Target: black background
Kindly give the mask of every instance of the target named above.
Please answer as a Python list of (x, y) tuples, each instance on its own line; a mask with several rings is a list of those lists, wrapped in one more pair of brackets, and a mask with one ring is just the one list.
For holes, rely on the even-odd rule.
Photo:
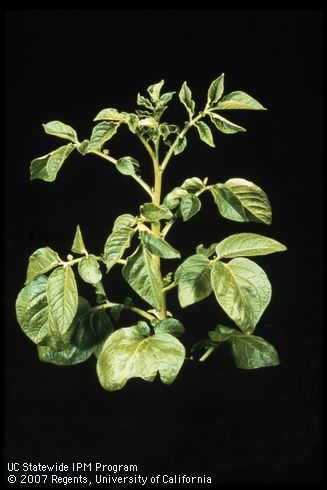
[[(6, 100), (7, 104), (6, 229), (6, 286), (5, 290), (7, 411), (5, 457), (7, 461), (95, 461), (139, 464), (141, 473), (185, 473), (189, 475), (211, 475), (215, 482), (320, 482), (321, 244), (322, 154), (321, 108), (322, 100), (322, 14), (318, 11), (221, 11), (217, 10), (133, 11), (44, 11), (8, 11), (7, 15)], [(200, 242), (207, 245), (232, 233), (251, 231), (274, 237), (287, 245), (288, 252), (257, 259), (267, 272), (273, 285), (273, 298), (256, 331), (276, 346), (281, 357), (281, 366), (249, 372), (236, 369), (227, 350), (222, 348), (202, 365), (188, 360), (172, 386), (133, 380), (120, 392), (108, 393), (98, 385), (93, 359), (82, 365), (64, 368), (39, 363), (34, 345), (22, 334), (15, 319), (14, 301), (24, 282), (28, 256), (39, 247), (50, 246), (64, 256), (69, 252), (76, 224), (80, 223), (88, 249), (100, 254), (115, 217), (124, 212), (136, 212), (145, 195), (135, 182), (96, 157), (73, 154), (62, 168), (55, 183), (29, 182), (29, 161), (61, 144), (43, 133), (41, 123), (58, 118), (77, 129), (80, 139), (90, 136), (93, 117), (105, 106), (133, 112), (137, 92), (145, 93), (147, 86), (164, 78), (167, 90), (177, 90), (187, 79), (199, 108), (204, 103), (209, 83), (224, 71), (226, 92), (244, 89), (270, 110), (230, 112), (230, 118), (248, 129), (247, 133), (225, 135), (215, 132), (216, 149), (209, 148), (193, 134), (185, 151), (166, 172), (165, 192), (189, 176), (209, 177), (211, 183), (238, 176), (253, 181), (267, 192), (273, 207), (273, 225), (269, 226), (222, 221), (209, 195), (203, 195), (203, 211), (186, 224), (178, 223), (171, 233), (170, 242), (188, 256)], [(178, 313), (188, 331), (184, 340), (189, 347), (218, 322), (229, 322), (211, 297)], [(151, 165), (138, 141), (122, 128), (110, 146), (113, 156), (132, 155), (141, 161), (145, 180), (151, 177)], [(105, 282), (113, 301), (132, 293), (115, 271)], [(178, 100), (166, 112), (167, 121), (182, 123), (186, 115)], [(85, 287), (80, 290), (92, 300), (92, 291)], [(178, 306), (171, 293), (171, 309)]]

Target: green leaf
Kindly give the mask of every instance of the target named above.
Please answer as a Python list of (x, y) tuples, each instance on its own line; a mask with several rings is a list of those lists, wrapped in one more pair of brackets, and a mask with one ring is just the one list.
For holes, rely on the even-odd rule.
[(178, 277), (178, 295), (180, 303), (183, 308), (194, 303), (202, 300), (210, 295), (212, 291), (212, 288), (210, 278), (211, 269), (209, 260), (204, 256), (199, 254), (195, 254), (186, 259), (180, 266)]
[(43, 125), (44, 131), (48, 134), (56, 136), (65, 139), (67, 139), (75, 143), (79, 141), (78, 140), (76, 132), (72, 127), (63, 123), (59, 121), (51, 121)]
[(187, 145), (187, 140), (185, 136), (181, 137), (182, 136), (178, 136), (177, 139), (177, 143), (175, 147), (174, 148), (174, 155), (177, 155), (183, 152)]
[(120, 122), (126, 122), (128, 118), (127, 119), (126, 113), (122, 113), (117, 110), (118, 109), (111, 108), (107, 108), (102, 110), (101, 110), (94, 119), (94, 121), (103, 120), (115, 121)]
[(27, 275), (25, 283), (26, 284), (33, 279), (38, 276), (44, 274), (60, 264), (61, 260), (58, 254), (49, 247), (37, 249), (29, 258), (29, 263), (27, 271)]
[(229, 327), (227, 327), (223, 325), (217, 325), (217, 326), (214, 331), (209, 331), (208, 333), (209, 339), (213, 342), (217, 343), (221, 343), (229, 340), (232, 336), (237, 335), (244, 335), (240, 332), (236, 331), (236, 330)]
[(271, 224), (271, 207), (267, 196), (262, 189), (251, 182), (238, 178), (228, 180), (225, 184), (217, 184), (211, 187), (210, 190), (222, 216), (231, 220), (246, 222), (250, 221), (261, 222), (267, 224)]
[(216, 261), (212, 269), (211, 278), (212, 285), (218, 302), (223, 309), (232, 320), (246, 333), (252, 333), (255, 327), (269, 303), (271, 298), (271, 286), (266, 274), (255, 262), (245, 258), (237, 258), (230, 261), (228, 264)]
[(110, 234), (105, 244), (103, 257), (103, 261), (107, 267), (107, 272), (121, 259), (123, 255), (125, 250), (130, 246), (132, 238), (136, 230), (130, 228), (126, 226), (122, 226), (118, 229), (117, 229)]
[(147, 108), (148, 109), (153, 110), (154, 108), (150, 100), (139, 94), (137, 96), (137, 105), (139, 105)]
[(74, 323), (74, 332), (71, 338), (71, 344), (82, 350), (88, 350), (104, 343), (109, 336), (113, 331), (113, 326), (108, 315), (105, 310), (92, 311), (89, 306), (89, 310), (77, 317)]
[(277, 366), (279, 363), (279, 357), (274, 347), (265, 340), (257, 336), (240, 335), (236, 336), (233, 336), (231, 341), (233, 357), (238, 368), (245, 369), (253, 369), (272, 366)]
[(180, 100), (186, 108), (191, 118), (193, 116), (195, 109), (195, 103), (192, 99), (192, 93), (188, 86), (186, 80), (183, 84), (179, 93), (179, 98)]
[(74, 273), (71, 267), (68, 266), (55, 269), (49, 277), (47, 285), (47, 295), (49, 310), (49, 315), (59, 333), (63, 335), (67, 332), (71, 325), (77, 310), (78, 302), (78, 296)]
[(185, 180), (181, 186), (182, 189), (186, 189), (188, 192), (193, 193), (194, 193), (201, 190), (205, 187), (202, 181), (197, 177), (193, 177)]
[(38, 345), (38, 354), (40, 361), (57, 365), (67, 366), (68, 365), (72, 365), (84, 362), (91, 356), (93, 352), (93, 348), (86, 350), (82, 350), (71, 344), (67, 344), (69, 345), (63, 350), (59, 351), (47, 346)]
[(216, 147), (215, 146), (213, 139), (212, 133), (209, 127), (202, 121), (200, 121), (196, 123), (196, 126), (200, 137), (202, 141), (203, 141), (207, 144), (212, 147)]
[(212, 82), (209, 88), (207, 97), (207, 101), (210, 106), (218, 102), (219, 99), (221, 98), (224, 91), (224, 73), (221, 74), (221, 75)]
[(86, 282), (92, 284), (97, 284), (102, 278), (102, 274), (99, 267), (98, 261), (94, 255), (89, 255), (86, 257), (82, 258), (78, 265), (78, 271), (82, 279)]
[(80, 254), (86, 254), (87, 252), (84, 243), (80, 227), (78, 224), (77, 226), (73, 243), (71, 250), (73, 252)]
[(265, 340), (260, 337), (249, 335), (245, 335), (234, 329), (218, 324), (215, 330), (209, 332), (209, 336), (210, 340), (217, 343), (221, 343), (227, 341), (231, 344), (232, 352), (235, 361), (238, 368), (245, 369), (253, 369), (279, 365), (279, 360), (278, 355), (274, 347)]
[(174, 337), (167, 333), (158, 333), (149, 337), (144, 337), (138, 330), (136, 326), (123, 328), (116, 331), (109, 337), (104, 346), (97, 362), (97, 371), (101, 385), (107, 390), (112, 391), (121, 389), (129, 379), (137, 377), (150, 382), (154, 380), (158, 371), (162, 382), (166, 384), (171, 384), (176, 377), (184, 361), (185, 355), (185, 350), (182, 344)]
[(125, 279), (138, 295), (159, 311), (161, 309), (162, 299), (162, 283), (157, 270), (154, 264), (152, 256), (148, 250), (141, 246), (139, 246), (132, 256), (127, 258), (127, 261), (123, 268), (122, 272)]
[(140, 214), (144, 217), (150, 221), (158, 221), (164, 219), (168, 220), (172, 218), (174, 216), (171, 212), (167, 207), (163, 206), (158, 206), (151, 203), (145, 203), (144, 205), (140, 206)]
[(70, 144), (60, 147), (54, 151), (44, 156), (35, 159), (31, 162), (30, 169), (30, 181), (38, 178), (45, 181), (50, 182), (55, 180), (58, 172), (64, 162), (69, 155), (74, 149), (74, 145), (72, 143), (68, 143)]
[(287, 250), (285, 246), (277, 241), (264, 236), (252, 233), (238, 233), (230, 236), (220, 242), (216, 247), (217, 259), (225, 258), (229, 258), (247, 256), (266, 255), (272, 253), (284, 251)]
[(167, 333), (172, 335), (176, 337), (178, 337), (184, 334), (185, 333), (185, 329), (181, 322), (178, 320), (174, 318), (166, 318), (168, 319), (160, 320), (155, 326), (155, 333)]
[(159, 101), (161, 89), (162, 88), (164, 84), (164, 80), (161, 80), (161, 81), (155, 84), (149, 86), (147, 89), (148, 92), (152, 101), (152, 102), (156, 103)]
[(188, 220), (193, 216), (200, 211), (201, 207), (201, 202), (198, 197), (194, 195), (189, 194), (183, 197), (182, 196), (180, 207), (181, 213), (183, 218), (183, 222)]
[(223, 97), (218, 104), (218, 109), (224, 110), (235, 109), (261, 110), (265, 110), (265, 108), (257, 101), (245, 92), (239, 91), (235, 91)]
[(117, 160), (117, 165), (116, 163), (117, 168), (122, 174), (127, 175), (131, 175), (135, 174), (135, 167), (139, 167), (139, 163), (134, 158), (127, 156), (121, 158)]
[(202, 243), (196, 247), (196, 252), (197, 254), (201, 254), (208, 258), (215, 253), (217, 243), (214, 243), (209, 246), (210, 247), (205, 248)]
[(106, 141), (110, 140), (115, 133), (116, 133), (120, 123), (114, 122), (108, 122), (104, 121), (96, 125), (93, 129), (89, 144), (88, 143), (87, 152), (95, 150), (100, 150)]
[(172, 191), (168, 193), (164, 200), (167, 201), (169, 201), (182, 198), (183, 196), (187, 196), (188, 195), (188, 191), (187, 190), (180, 187), (177, 187), (172, 190)]
[[(53, 342), (50, 342), (50, 346), (38, 347), (38, 353), (41, 361), (59, 365), (70, 365), (79, 363), (84, 361), (92, 355), (93, 348), (81, 349), (80, 347), (69, 342), (62, 348), (58, 349), (58, 341), (56, 346), (52, 346)], [(78, 323), (80, 318), (84, 318), (85, 314), (90, 310), (90, 306), (87, 300), (82, 297), (78, 297), (78, 306), (76, 314), (69, 331), (73, 332), (79, 328)]]
[(180, 252), (174, 248), (162, 237), (158, 237), (153, 233), (149, 231), (145, 231), (140, 233), (141, 240), (144, 246), (154, 255), (164, 258), (169, 259), (180, 258)]
[(45, 343), (49, 340), (50, 336), (48, 325), (48, 305), (46, 293), (46, 288), (48, 280), (47, 276), (38, 276), (29, 282), (20, 292), (16, 301), (16, 312), (18, 323), (23, 331), (34, 343), (38, 344)]
[(86, 154), (88, 145), (90, 140), (86, 139), (81, 143), (77, 146), (77, 148), (78, 152), (84, 156)]
[(112, 231), (117, 231), (122, 228), (124, 227), (128, 227), (130, 228), (134, 226), (136, 222), (136, 218), (130, 214), (126, 213), (127, 214), (123, 214), (117, 217), (114, 223)]
[(210, 113), (210, 118), (213, 124), (215, 125), (218, 130), (226, 134), (233, 134), (239, 132), (246, 132), (246, 129), (242, 127), (235, 124), (219, 115), (214, 113)]

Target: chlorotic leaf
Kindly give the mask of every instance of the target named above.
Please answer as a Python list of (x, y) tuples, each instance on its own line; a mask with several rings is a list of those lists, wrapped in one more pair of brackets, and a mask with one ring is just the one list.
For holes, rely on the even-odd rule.
[(237, 109), (258, 110), (265, 110), (265, 108), (257, 101), (245, 92), (239, 91), (235, 91), (231, 93), (224, 96), (219, 102), (217, 107), (221, 110)]
[(155, 332), (158, 333), (168, 333), (176, 337), (178, 337), (185, 333), (185, 329), (184, 327), (180, 321), (174, 318), (167, 318), (163, 320), (160, 320), (155, 326)]
[(51, 121), (43, 125), (44, 131), (48, 134), (56, 136), (65, 139), (67, 139), (75, 143), (79, 141), (78, 140), (76, 132), (73, 128), (59, 121)]
[(224, 133), (229, 134), (233, 134), (239, 132), (244, 132), (247, 130), (246, 129), (240, 126), (235, 124), (219, 115), (214, 113), (210, 113), (210, 118), (213, 124), (215, 125), (218, 130)]
[(135, 167), (139, 167), (139, 163), (134, 158), (127, 156), (128, 157), (123, 157), (117, 160), (116, 166), (117, 166), (118, 171), (125, 175), (131, 175), (135, 174)]
[(114, 223), (112, 231), (117, 231), (123, 227), (128, 227), (130, 228), (134, 226), (136, 222), (136, 218), (130, 214), (126, 213), (127, 214), (123, 214), (117, 217)]
[(164, 258), (169, 259), (180, 258), (180, 252), (174, 248), (162, 237), (158, 237), (153, 233), (149, 231), (145, 231), (140, 233), (141, 240), (144, 246), (154, 255)]
[(107, 267), (107, 272), (121, 259), (126, 249), (130, 246), (132, 238), (135, 232), (135, 230), (126, 226), (121, 226), (110, 234), (105, 244), (103, 257), (103, 261)]
[(94, 119), (94, 121), (102, 120), (106, 120), (120, 122), (126, 122), (127, 118), (126, 113), (122, 113), (120, 112), (116, 109), (112, 108), (108, 108), (101, 110)]
[(211, 106), (219, 101), (218, 100), (222, 97), (224, 90), (224, 73), (221, 74), (221, 75), (212, 82), (209, 88), (207, 97), (207, 101), (210, 106)]
[(253, 332), (255, 327), (269, 303), (271, 298), (271, 286), (266, 274), (255, 262), (245, 258), (235, 258), (227, 264), (217, 260), (212, 268), (211, 277), (212, 286), (219, 304), (230, 318), (240, 327), (242, 331), (248, 334)]
[(211, 130), (210, 130), (209, 126), (202, 121), (195, 123), (200, 137), (202, 141), (203, 141), (207, 144), (212, 147), (215, 147)]
[(48, 280), (46, 276), (42, 275), (34, 278), (20, 291), (16, 301), (16, 312), (18, 323), (25, 334), (36, 344), (46, 343), (49, 339), (50, 336), (48, 326), (48, 305), (46, 292), (46, 288)]
[(149, 86), (147, 89), (148, 92), (152, 101), (152, 102), (156, 103), (159, 101), (160, 95), (161, 90), (164, 84), (164, 80), (161, 80), (161, 81), (155, 84)]
[(179, 136), (178, 135), (176, 144), (174, 148), (174, 155), (177, 155), (183, 152), (187, 145), (187, 140), (185, 136)]
[(203, 246), (203, 244), (198, 245), (196, 248), (196, 252), (197, 254), (201, 254), (208, 258), (214, 254), (216, 249), (217, 243), (213, 243), (208, 247), (207, 248)]
[(154, 264), (152, 255), (146, 248), (139, 246), (132, 256), (127, 258), (127, 261), (123, 268), (123, 275), (125, 279), (138, 295), (159, 311), (161, 309), (162, 299), (162, 283), (157, 270)]
[(58, 149), (44, 156), (35, 159), (31, 162), (30, 169), (30, 181), (38, 178), (45, 181), (50, 182), (55, 180), (58, 172), (64, 162), (69, 155), (74, 149), (74, 145), (70, 142), (69, 144), (58, 148)]
[(84, 243), (80, 227), (81, 226), (77, 225), (75, 234), (71, 251), (80, 254), (86, 254), (87, 252)]
[(190, 194), (187, 195), (183, 197), (182, 196), (180, 207), (181, 213), (183, 218), (183, 222), (188, 220), (200, 211), (201, 207), (201, 202), (197, 196)]
[(116, 330), (107, 340), (102, 350), (97, 363), (97, 371), (101, 385), (108, 391), (115, 391), (121, 389), (130, 378), (141, 378), (146, 381), (150, 382), (154, 380), (158, 371), (163, 383), (170, 384), (174, 381), (184, 361), (185, 355), (185, 350), (182, 344), (174, 337), (167, 333), (157, 333), (150, 337), (142, 335), (138, 330), (136, 326)]
[(119, 126), (119, 122), (109, 122), (103, 121), (95, 126), (93, 129), (89, 144), (88, 143), (87, 152), (95, 150), (100, 150), (103, 145), (107, 141), (112, 138), (112, 136), (116, 133)]
[(246, 256), (266, 255), (272, 253), (285, 251), (287, 247), (275, 240), (264, 236), (252, 233), (238, 233), (230, 236), (220, 242), (216, 247), (217, 259), (226, 258), (230, 258)]
[(162, 206), (158, 206), (151, 203), (144, 203), (140, 208), (140, 214), (150, 221), (158, 221), (162, 219), (166, 219), (166, 220), (170, 219), (174, 216), (173, 215), (170, 210), (166, 207), (161, 205)]
[(192, 99), (192, 93), (188, 86), (186, 80), (183, 84), (181, 89), (179, 93), (179, 98), (180, 100), (186, 108), (190, 116), (193, 116), (195, 109), (195, 104), (193, 100)]
[(61, 260), (58, 254), (49, 247), (37, 249), (29, 258), (29, 261), (26, 280), (25, 283), (26, 284), (30, 281), (36, 277), (44, 274), (52, 269), (56, 267), (60, 264)]
[(194, 193), (199, 191), (205, 188), (203, 181), (197, 177), (193, 177), (185, 180), (181, 186), (181, 188), (186, 190), (190, 193)]
[(82, 141), (77, 147), (78, 152), (84, 156), (86, 154), (88, 145), (90, 140), (86, 139)]
[(245, 222), (249, 221), (260, 222), (267, 224), (271, 224), (271, 207), (267, 196), (261, 188), (251, 182), (244, 179), (229, 179), (225, 184), (217, 184), (209, 188), (211, 192), (222, 216), (231, 220)]
[(86, 282), (94, 285), (98, 283), (102, 278), (102, 274), (97, 260), (95, 256), (90, 254), (86, 257), (82, 258), (78, 265), (78, 271), (82, 279)]
[(178, 275), (178, 295), (180, 303), (183, 308), (194, 303), (202, 300), (210, 295), (212, 291), (211, 280), (210, 282), (211, 269), (209, 260), (203, 255), (195, 254), (188, 258), (181, 264)]
[(71, 325), (77, 310), (78, 302), (78, 296), (76, 283), (73, 270), (70, 266), (65, 267), (61, 267), (54, 270), (49, 277), (47, 285), (47, 296), (50, 316), (59, 331), (62, 336), (67, 332)]
[(231, 342), (233, 357), (238, 368), (250, 370), (264, 367), (275, 366), (279, 365), (279, 358), (275, 348), (265, 340), (258, 336), (238, 335), (232, 337)]

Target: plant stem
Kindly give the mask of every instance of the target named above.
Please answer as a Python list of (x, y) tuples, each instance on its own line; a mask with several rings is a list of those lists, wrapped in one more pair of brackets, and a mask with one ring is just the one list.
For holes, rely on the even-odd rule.
[[(145, 311), (140, 308), (134, 307), (129, 307), (125, 309), (127, 309), (149, 320), (149, 321), (156, 320), (156, 317)], [(111, 308), (116, 306), (120, 306), (120, 304), (118, 303), (113, 303), (109, 301), (106, 302), (91, 309), (94, 311), (99, 311), (99, 310)], [(88, 314), (88, 313), (89, 312), (85, 313)]]
[[(147, 148), (152, 158), (153, 165), (154, 179), (154, 190), (153, 194), (152, 201), (156, 206), (160, 206), (161, 199), (162, 181), (162, 177), (163, 173), (160, 167), (159, 158), (159, 151), (160, 137), (159, 135), (155, 143), (155, 154)], [(167, 315), (166, 299), (166, 295), (164, 289), (162, 288), (161, 308), (160, 313), (160, 319), (165, 319)], [(153, 262), (156, 268), (159, 279), (162, 285), (162, 277), (161, 268), (160, 257), (156, 256), (153, 256)], [(160, 221), (152, 223), (151, 228), (152, 232), (158, 237), (160, 237), (161, 230), (161, 226)]]
[(217, 347), (212, 346), (207, 349), (207, 350), (199, 360), (201, 362), (205, 361), (211, 354), (216, 348)]
[[(143, 181), (139, 176), (135, 174), (131, 174), (130, 176), (149, 194), (152, 199), (153, 195), (152, 191), (146, 182)], [(91, 153), (93, 153), (116, 165), (117, 164), (117, 160), (116, 159), (97, 150), (92, 150)], [(151, 147), (150, 150), (152, 151)]]

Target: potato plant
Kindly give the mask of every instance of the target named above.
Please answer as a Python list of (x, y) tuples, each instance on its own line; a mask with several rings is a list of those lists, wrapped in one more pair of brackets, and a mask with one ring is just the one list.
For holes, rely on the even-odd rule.
[[(82, 156), (96, 156), (108, 163), (124, 176), (132, 179), (145, 190), (146, 200), (139, 208), (139, 213), (123, 214), (116, 218), (101, 253), (93, 253), (87, 249), (87, 231), (77, 226), (69, 254), (64, 260), (50, 247), (39, 248), (30, 256), (25, 284), (16, 301), (17, 319), (22, 330), (37, 347), (40, 360), (58, 365), (70, 365), (83, 362), (95, 355), (99, 380), (105, 390), (114, 391), (123, 388), (129, 379), (137, 377), (153, 382), (158, 372), (163, 383), (172, 384), (186, 359), (186, 350), (181, 340), (185, 327), (168, 305), (170, 295), (177, 292), (181, 308), (191, 308), (195, 302), (215, 300), (232, 322), (229, 326), (218, 324), (208, 334), (208, 338), (198, 342), (187, 355), (192, 360), (202, 362), (224, 342), (228, 343), (237, 366), (243, 370), (279, 365), (276, 349), (261, 337), (254, 335), (254, 331), (271, 298), (271, 285), (264, 270), (254, 261), (253, 257), (284, 251), (286, 247), (270, 237), (244, 231), (225, 237), (213, 236), (214, 244), (197, 244), (193, 256), (181, 258), (181, 252), (169, 243), (168, 236), (177, 220), (188, 221), (201, 210), (201, 196), (206, 192), (212, 196), (221, 217), (240, 223), (257, 222), (266, 225), (271, 224), (271, 208), (267, 195), (259, 186), (243, 178), (232, 178), (222, 183), (191, 175), (163, 195), (163, 178), (168, 165), (186, 149), (189, 138), (198, 135), (205, 144), (215, 147), (212, 129), (224, 134), (244, 133), (244, 128), (226, 118), (224, 114), (234, 110), (264, 110), (263, 106), (247, 93), (238, 90), (224, 95), (224, 73), (210, 83), (205, 106), (198, 111), (188, 84), (184, 82), (178, 94), (188, 119), (182, 127), (163, 120), (163, 115), (176, 92), (163, 92), (164, 81), (149, 86), (146, 96), (138, 94), (136, 111), (131, 113), (112, 108), (103, 109), (94, 119), (96, 123), (89, 139), (81, 141), (72, 127), (57, 120), (43, 124), (45, 133), (64, 140), (63, 145), (32, 161), (30, 168), (31, 180), (54, 181), (62, 165), (72, 152), (77, 151)], [(142, 178), (142, 166), (132, 155), (111, 155), (110, 142), (123, 125), (145, 146), (153, 167), (153, 182), (149, 183)], [(115, 267), (120, 268), (127, 285), (132, 291), (134, 298), (121, 298), (120, 302), (113, 301), (114, 283), (106, 290), (106, 275)], [(93, 305), (78, 293), (77, 280), (85, 281), (95, 291)], [(167, 261), (175, 271), (162, 275), (162, 260)], [(134, 325), (126, 324), (126, 310), (136, 315)]]

